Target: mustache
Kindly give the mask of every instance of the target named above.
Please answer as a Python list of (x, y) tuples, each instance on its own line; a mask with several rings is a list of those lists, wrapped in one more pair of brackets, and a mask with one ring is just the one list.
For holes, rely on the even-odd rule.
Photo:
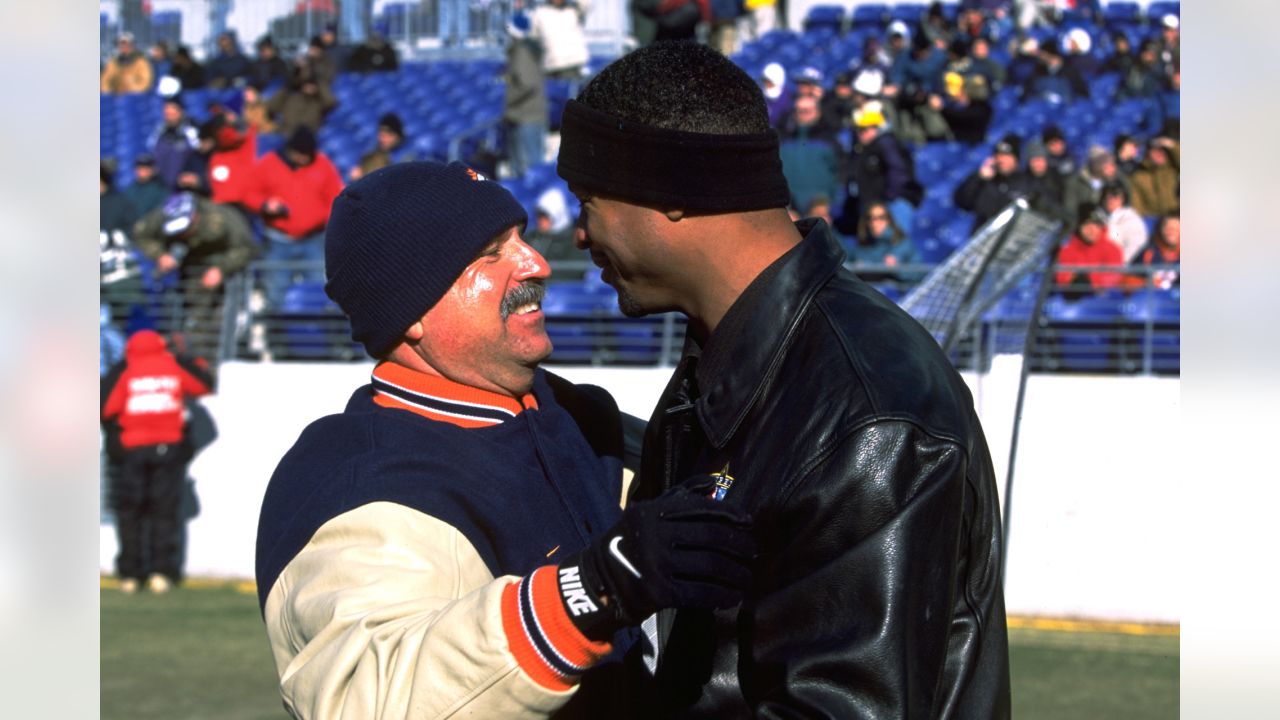
[(500, 304), (499, 310), (501, 319), (505, 321), (516, 309), (530, 303), (541, 303), (545, 295), (545, 282), (540, 279), (531, 279), (523, 282), (506, 294)]

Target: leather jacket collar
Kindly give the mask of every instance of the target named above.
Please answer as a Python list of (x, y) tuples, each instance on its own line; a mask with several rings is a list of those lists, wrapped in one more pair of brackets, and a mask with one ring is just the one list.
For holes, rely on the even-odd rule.
[[(751, 305), (731, 307), (730, 312), (747, 312), (746, 320), (736, 326), (750, 329), (728, 337), (711, 336), (716, 341), (715, 353), (725, 353), (729, 361), (719, 365), (724, 369), (707, 382), (695, 404), (695, 411), (706, 437), (715, 448), (722, 449), (732, 436), (756, 400), (763, 394), (774, 379), (771, 372), (786, 347), (799, 320), (817, 292), (842, 266), (845, 255), (824, 221), (812, 217), (795, 223), (805, 239), (775, 262), (768, 284), (761, 288), (750, 288), (739, 301), (747, 300)], [(686, 352), (700, 350), (692, 339), (688, 341)]]

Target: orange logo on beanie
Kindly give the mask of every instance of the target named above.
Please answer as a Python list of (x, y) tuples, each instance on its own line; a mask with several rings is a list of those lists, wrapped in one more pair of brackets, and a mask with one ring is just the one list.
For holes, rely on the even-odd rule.
[(466, 171), (470, 178), (474, 181), (486, 181), (489, 179), (487, 177), (471, 168), (468, 167)]

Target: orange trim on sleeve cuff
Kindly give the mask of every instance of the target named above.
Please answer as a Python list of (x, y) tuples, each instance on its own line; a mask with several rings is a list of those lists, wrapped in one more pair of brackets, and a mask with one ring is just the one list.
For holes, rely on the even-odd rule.
[(552, 691), (561, 692), (571, 689), (576, 685), (576, 680), (572, 681), (556, 672), (543, 660), (524, 631), (520, 616), (518, 595), (519, 583), (510, 583), (503, 591), (501, 602), (503, 630), (506, 635), (511, 653), (522, 670), (537, 684)]
[[(612, 650), (611, 643), (592, 641), (581, 634), (569, 617), (560, 598), (555, 566), (542, 566), (518, 583), (513, 583), (504, 588), (501, 600), (503, 626), (512, 654), (529, 677), (542, 686), (555, 691), (568, 690), (577, 684), (581, 671), (592, 666)], [(522, 611), (522, 592), (528, 605)], [(578, 668), (576, 673), (565, 669), (566, 665)], [(552, 653), (557, 657), (549, 658), (544, 652)]]

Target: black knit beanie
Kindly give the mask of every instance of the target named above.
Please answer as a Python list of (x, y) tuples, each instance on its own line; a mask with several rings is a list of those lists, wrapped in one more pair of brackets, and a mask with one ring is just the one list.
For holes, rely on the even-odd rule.
[(460, 163), (405, 162), (377, 170), (345, 188), (334, 201), (325, 234), (326, 292), (351, 320), (353, 339), (362, 343), (371, 357), (382, 358), (397, 345), (406, 329), (433, 307), (487, 243), (511, 226), (525, 226), (528, 214), (507, 189)]

